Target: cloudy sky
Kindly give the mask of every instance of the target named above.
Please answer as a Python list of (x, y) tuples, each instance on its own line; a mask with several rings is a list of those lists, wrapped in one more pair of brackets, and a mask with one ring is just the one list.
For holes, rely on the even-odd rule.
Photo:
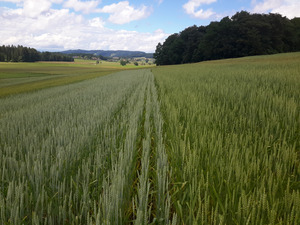
[(128, 50), (136, 50), (148, 52), (154, 52), (158, 42), (163, 42), (170, 34), (179, 32), (192, 25), (207, 25), (212, 21), (217, 21), (226, 16), (232, 16), (235, 12), (243, 10), (261, 13), (279, 13), (289, 18), (300, 17), (300, 0), (129, 0), (125, 1), (115, 0), (0, 0), (0, 45), (21, 45), (35, 48), (39, 50), (57, 51), (71, 49)]

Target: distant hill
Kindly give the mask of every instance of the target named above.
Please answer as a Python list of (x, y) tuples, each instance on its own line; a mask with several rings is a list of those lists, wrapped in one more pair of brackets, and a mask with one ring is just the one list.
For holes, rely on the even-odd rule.
[(75, 50), (71, 50), (63, 51), (60, 53), (69, 54), (88, 54), (101, 55), (105, 57), (122, 57), (127, 58), (140, 57), (153, 58), (153, 53), (147, 53), (140, 51), (134, 51), (116, 50), (86, 50), (79, 49)]

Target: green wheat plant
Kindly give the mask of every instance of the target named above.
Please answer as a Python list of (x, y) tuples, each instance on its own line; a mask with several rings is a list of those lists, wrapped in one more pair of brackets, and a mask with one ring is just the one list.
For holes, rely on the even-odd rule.
[(177, 213), (178, 224), (299, 224), (300, 220), (299, 152), (300, 148), (300, 82), (299, 53), (262, 57), (250, 57), (242, 59), (215, 61), (179, 66), (159, 67), (152, 69), (159, 92), (159, 98), (161, 102), (161, 111), (165, 120), (164, 129), (167, 137), (165, 141), (166, 151), (169, 158), (169, 169), (172, 173), (170, 180), (171, 210)]

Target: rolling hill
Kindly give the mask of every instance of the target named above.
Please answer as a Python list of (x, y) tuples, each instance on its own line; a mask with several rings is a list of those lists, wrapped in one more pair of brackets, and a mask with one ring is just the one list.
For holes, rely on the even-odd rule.
[(105, 57), (122, 57), (127, 58), (140, 57), (153, 58), (153, 53), (147, 53), (140, 51), (135, 51), (117, 50), (86, 50), (78, 49), (76, 50), (71, 50), (63, 51), (60, 53), (69, 54), (77, 54), (75, 53), (82, 54), (88, 54), (101, 55)]

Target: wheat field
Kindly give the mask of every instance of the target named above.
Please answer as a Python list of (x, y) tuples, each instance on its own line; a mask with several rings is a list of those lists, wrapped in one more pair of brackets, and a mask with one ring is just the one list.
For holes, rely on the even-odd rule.
[(0, 98), (0, 224), (7, 224), (193, 224), (300, 224), (300, 169), (299, 165), (300, 147), (300, 53), (274, 55), (214, 61), (174, 66), (166, 66), (147, 69), (122, 71), (74, 83), (50, 87), (7, 96)]

